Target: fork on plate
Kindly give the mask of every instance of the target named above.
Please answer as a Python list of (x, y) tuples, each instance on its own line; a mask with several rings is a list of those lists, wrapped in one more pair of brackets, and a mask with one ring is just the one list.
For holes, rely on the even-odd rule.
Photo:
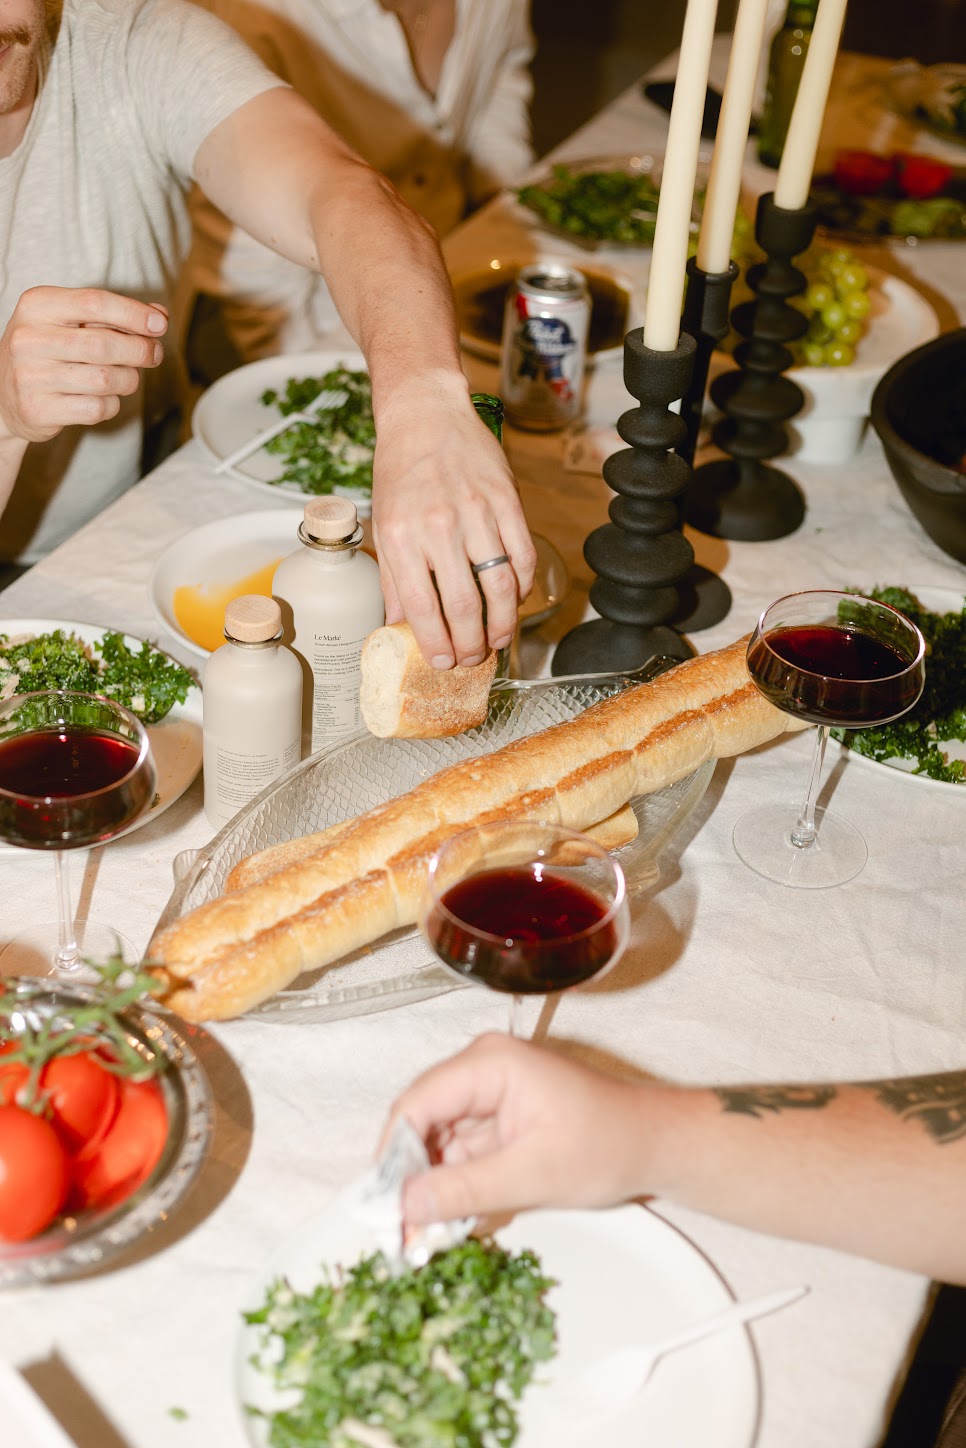
[(269, 441), (297, 423), (313, 421), (321, 412), (333, 410), (343, 405), (348, 399), (348, 393), (342, 389), (330, 389), (322, 391), (305, 407), (278, 420), (264, 429), (219, 462), (214, 470), (217, 475), (229, 472), (240, 463), (259, 450)]

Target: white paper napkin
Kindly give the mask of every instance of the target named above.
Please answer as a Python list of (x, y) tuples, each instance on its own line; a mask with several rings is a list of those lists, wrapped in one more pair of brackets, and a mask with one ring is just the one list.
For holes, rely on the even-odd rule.
[(0, 1438), (11, 1448), (77, 1448), (75, 1440), (69, 1436), (29, 1385), (21, 1373), (12, 1365), (0, 1360)]

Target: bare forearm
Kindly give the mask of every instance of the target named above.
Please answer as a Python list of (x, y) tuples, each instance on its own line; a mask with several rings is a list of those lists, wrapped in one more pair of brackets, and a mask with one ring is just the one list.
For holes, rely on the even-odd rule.
[(753, 1087), (695, 1091), (656, 1087), (640, 1087), (636, 1109), (648, 1145), (641, 1155), (640, 1188), (756, 1230), (840, 1248), (952, 1282), (966, 1283), (966, 1237), (962, 1226), (966, 1184), (966, 1072), (962, 1073), (854, 1085), (807, 1087)]

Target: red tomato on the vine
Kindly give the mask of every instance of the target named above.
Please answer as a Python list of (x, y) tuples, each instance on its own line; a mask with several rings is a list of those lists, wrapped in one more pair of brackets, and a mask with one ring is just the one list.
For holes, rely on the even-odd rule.
[(47, 1111), (66, 1149), (72, 1154), (84, 1151), (85, 1155), (99, 1144), (107, 1133), (117, 1113), (119, 1101), (118, 1079), (104, 1066), (95, 1052), (82, 1052), (72, 1055), (55, 1056), (45, 1067), (41, 1077), (41, 1087), (46, 1099)]
[(16, 1048), (14, 1042), (1, 1042), (0, 1047), (0, 1105), (14, 1103), (18, 1092), (28, 1079), (29, 1071), (25, 1063), (21, 1061), (10, 1062), (3, 1059)]
[(82, 1153), (73, 1163), (71, 1195), (71, 1205), (75, 1210), (92, 1207), (101, 1208), (114, 1205), (132, 1194), (151, 1174), (163, 1151), (168, 1131), (167, 1111), (160, 1085), (154, 1080), (136, 1081), (123, 1077), (118, 1079), (118, 1109), (112, 1124), (96, 1150)]
[(55, 1130), (50, 1122), (16, 1105), (0, 1105), (0, 1237), (11, 1242), (25, 1241), (39, 1234), (50, 1224), (65, 1202), (68, 1186), (68, 1159)]

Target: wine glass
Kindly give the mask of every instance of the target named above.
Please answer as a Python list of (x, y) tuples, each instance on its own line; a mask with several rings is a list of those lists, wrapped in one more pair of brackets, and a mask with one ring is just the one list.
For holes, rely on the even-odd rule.
[(421, 928), (437, 957), (459, 977), (511, 995), (509, 1033), (519, 1035), (519, 1009), (523, 995), (559, 992), (604, 973), (623, 952), (630, 928), (623, 871), (605, 849), (587, 836), (555, 824), (525, 821), (507, 821), (476, 826), (447, 839), (432, 859), (421, 914)]
[(858, 728), (882, 725), (901, 716), (916, 703), (924, 687), (924, 639), (914, 623), (894, 607), (846, 592), (818, 590), (791, 594), (763, 611), (747, 650), (748, 671), (760, 691), (779, 708), (818, 726), (803, 804), (796, 817), (792, 808), (778, 805), (758, 807), (739, 818), (734, 831), (734, 846), (743, 861), (765, 878), (795, 887), (820, 888), (844, 883), (860, 872), (868, 856), (864, 838), (847, 820), (815, 806), (829, 726)]
[[(156, 790), (156, 772), (145, 727), (132, 713), (110, 698), (78, 692), (58, 690), (13, 696), (0, 705), (0, 839), (11, 845), (54, 852), (59, 921), (28, 930), (8, 944), (1, 957), (5, 973), (29, 973), (11, 962), (11, 956), (35, 960), (39, 952), (55, 974), (75, 975), (81, 962), (69, 898), (66, 851), (100, 844), (121, 832), (150, 805)], [(87, 923), (83, 941), (85, 954), (104, 957), (134, 948), (115, 931)], [(137, 962), (137, 952), (124, 958)]]

